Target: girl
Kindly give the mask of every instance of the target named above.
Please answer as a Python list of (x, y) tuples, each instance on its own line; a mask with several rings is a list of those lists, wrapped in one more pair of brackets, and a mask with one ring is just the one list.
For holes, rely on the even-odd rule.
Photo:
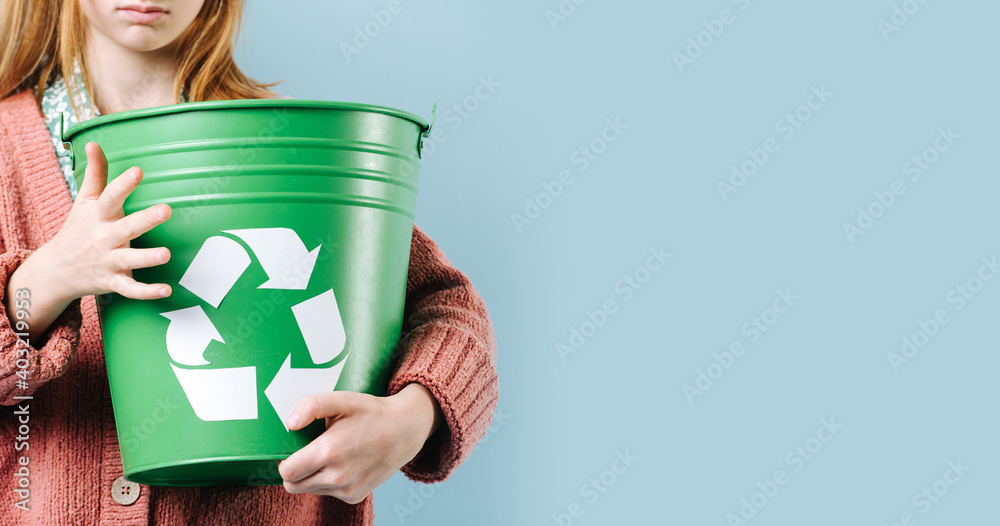
[(498, 398), (493, 331), (484, 304), (471, 285), (419, 228), (413, 229), (403, 334), (387, 397), (337, 391), (305, 398), (286, 424), (296, 430), (319, 418), (327, 419), (326, 433), (276, 466), (284, 486), (186, 488), (141, 486), (124, 479), (112, 412), (94, 295), (112, 292), (136, 299), (157, 299), (172, 294), (169, 285), (141, 283), (131, 278), (131, 269), (160, 265), (171, 257), (167, 248), (131, 249), (129, 241), (170, 219), (171, 208), (163, 203), (125, 216), (122, 202), (142, 180), (142, 170), (135, 166), (107, 184), (107, 163), (99, 144), (86, 144), (87, 169), (81, 188), (76, 187), (57, 133), (61, 116), (69, 125), (92, 116), (180, 102), (274, 97), (268, 86), (243, 76), (231, 57), (242, 6), (240, 0), (3, 0), (0, 12), (0, 348), (0, 457), (3, 495), (13, 495), (15, 506), (2, 507), (3, 524), (191, 524), (195, 523), (290, 524), (372, 524), (372, 490), (400, 469), (415, 481), (442, 481), (464, 460), (489, 425)]

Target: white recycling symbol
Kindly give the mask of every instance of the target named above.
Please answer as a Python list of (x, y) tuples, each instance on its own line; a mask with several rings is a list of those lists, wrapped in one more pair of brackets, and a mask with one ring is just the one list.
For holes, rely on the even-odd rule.
[[(203, 355), (212, 340), (226, 343), (201, 305), (161, 313), (169, 322), (165, 337), (172, 368), (196, 415), (203, 421), (245, 420), (258, 418), (256, 382), (257, 371), (255, 366), (207, 369), (188, 368), (211, 364)], [(245, 241), (269, 278), (258, 289), (306, 290), (322, 244), (309, 252), (295, 231), (287, 228), (255, 228), (222, 231)], [(232, 238), (220, 235), (207, 238), (182, 277), (179, 284), (216, 309), (252, 262), (242, 245)], [(332, 288), (290, 307), (313, 362), (319, 364), (330, 362), (344, 352), (346, 337), (335, 294)], [(265, 390), (265, 395), (283, 424), (305, 396), (333, 390), (342, 372), (347, 357), (327, 368), (292, 368), (290, 353)]]

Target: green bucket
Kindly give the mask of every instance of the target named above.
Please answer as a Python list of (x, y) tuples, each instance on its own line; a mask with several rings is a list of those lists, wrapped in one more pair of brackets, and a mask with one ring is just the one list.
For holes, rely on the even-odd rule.
[(174, 293), (166, 299), (138, 301), (110, 293), (97, 299), (124, 473), (129, 480), (145, 484), (181, 486), (282, 483), (275, 463), (306, 445), (326, 430), (322, 419), (299, 431), (289, 431), (283, 423), (304, 396), (338, 389), (384, 396), (401, 330), (421, 146), (431, 127), (416, 115), (388, 108), (348, 103), (283, 99), (199, 102), (118, 113), (85, 121), (67, 131), (78, 187), (87, 168), (83, 146), (92, 140), (103, 147), (109, 163), (109, 181), (133, 165), (143, 168), (144, 179), (124, 203), (126, 215), (162, 202), (173, 208), (172, 219), (132, 241), (135, 248), (166, 246), (172, 253), (168, 264), (132, 272), (140, 282), (171, 284)]

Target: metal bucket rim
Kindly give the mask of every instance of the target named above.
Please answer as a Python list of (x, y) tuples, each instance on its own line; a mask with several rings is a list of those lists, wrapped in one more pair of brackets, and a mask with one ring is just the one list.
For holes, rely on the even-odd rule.
[(63, 132), (62, 141), (70, 143), (73, 136), (89, 129), (122, 121), (148, 118), (193, 111), (256, 108), (279, 108), (283, 107), (366, 112), (384, 114), (411, 121), (419, 126), (422, 132), (429, 132), (430, 126), (426, 120), (412, 113), (389, 107), (350, 102), (292, 99), (246, 99), (242, 100), (230, 100), (181, 103), (134, 110), (129, 110), (96, 117), (75, 125)]

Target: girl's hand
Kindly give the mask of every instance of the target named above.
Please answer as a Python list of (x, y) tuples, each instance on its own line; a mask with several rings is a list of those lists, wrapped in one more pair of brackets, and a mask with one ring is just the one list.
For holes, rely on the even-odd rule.
[(84, 147), (88, 163), (80, 192), (63, 226), (54, 237), (27, 257), (9, 278), (4, 299), (10, 319), (14, 310), (13, 303), (16, 291), (27, 291), (31, 298), (29, 339), (37, 339), (66, 308), (73, 301), (84, 296), (112, 292), (134, 299), (154, 299), (168, 296), (171, 292), (169, 285), (138, 283), (132, 277), (132, 269), (155, 266), (166, 262), (171, 257), (167, 248), (130, 249), (130, 241), (167, 220), (171, 214), (170, 206), (162, 204), (125, 216), (122, 208), (125, 198), (135, 189), (142, 177), (141, 169), (132, 167), (107, 185), (107, 160), (99, 146), (92, 142)]
[(305, 397), (287, 422), (290, 429), (301, 429), (317, 418), (326, 418), (327, 430), (310, 444), (279, 463), (279, 472), (284, 480), (284, 488), (291, 494), (308, 493), (335, 497), (349, 504), (361, 503), (373, 490), (416, 456), (426, 441), (443, 420), (441, 411), (432, 395), (423, 385), (408, 384), (396, 396), (380, 397), (344, 391), (332, 392)]
[(87, 166), (84, 179), (76, 200), (62, 229), (46, 246), (46, 251), (60, 271), (54, 274), (58, 279), (65, 297), (72, 299), (88, 295), (115, 292), (132, 299), (156, 299), (170, 295), (170, 287), (165, 284), (142, 284), (132, 278), (132, 269), (156, 266), (169, 260), (170, 254), (168, 248), (130, 249), (130, 241), (166, 221), (172, 215), (169, 205), (159, 204), (125, 217), (122, 203), (138, 185), (143, 175), (138, 167), (131, 167), (107, 185), (107, 160), (98, 144), (91, 142), (86, 145)]

